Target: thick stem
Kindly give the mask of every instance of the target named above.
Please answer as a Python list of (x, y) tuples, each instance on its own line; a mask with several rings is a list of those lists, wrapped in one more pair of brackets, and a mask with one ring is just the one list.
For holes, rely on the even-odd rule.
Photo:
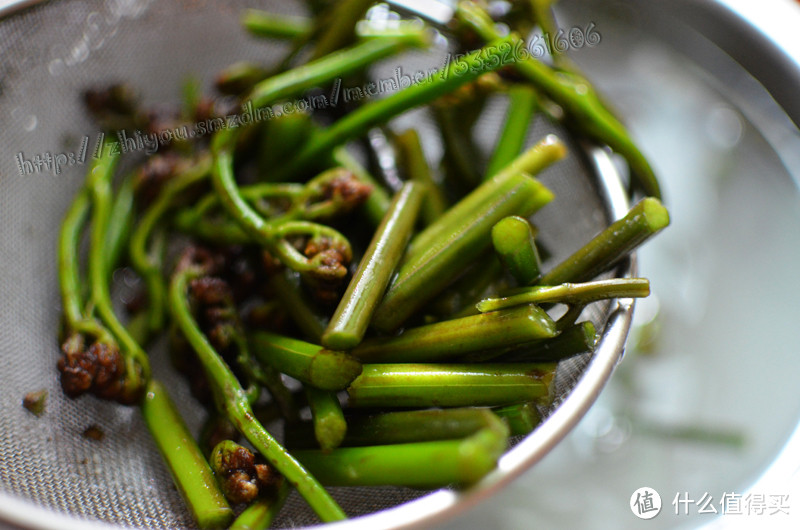
[[(488, 181), (462, 199), (445, 213), (441, 218), (414, 237), (411, 242), (404, 261), (408, 261), (421, 250), (429, 246), (446, 235), (452, 233), (462, 222), (464, 218), (486, 209), (486, 202), (491, 194), (495, 193), (494, 188), (521, 174), (533, 176), (550, 164), (562, 159), (566, 154), (566, 147), (561, 140), (554, 135), (548, 135), (543, 139), (516, 158)], [(492, 181), (496, 184), (487, 184)], [(531, 195), (536, 198), (536, 193)]]
[(228, 530), (266, 530), (269, 528), (283, 506), (291, 490), (287, 481), (283, 481), (274, 497), (264, 498), (259, 498), (247, 507), (234, 521)]
[(426, 190), (424, 185), (408, 181), (396, 195), (385, 217), (377, 229), (330, 322), (322, 338), (323, 346), (334, 349), (351, 349), (360, 343), (366, 331), (375, 309), (380, 301), (400, 260), (413, 231), (419, 210)]
[[(348, 427), (339, 401), (335, 392), (323, 390), (310, 386), (306, 386), (305, 390), (312, 416), (313, 428), (313, 436), (322, 450), (330, 450), (339, 446), (345, 437)], [(286, 424), (287, 428), (291, 428), (290, 424)]]
[(492, 241), (494, 248), (502, 262), (516, 280), (519, 285), (529, 285), (535, 282), (541, 275), (540, 269), (541, 262), (534, 238), (534, 231), (529, 221), (521, 217), (511, 216), (500, 220), (492, 229)]
[(519, 363), (515, 364), (365, 364), (361, 374), (348, 386), (349, 405), (353, 407), (383, 407), (387, 408), (410, 407), (422, 408), (429, 407), (497, 406), (535, 400), (551, 395), (551, 385), (555, 372), (555, 364), (542, 364)]
[[(487, 181), (448, 211), (443, 217), (412, 241), (396, 276), (375, 313), (372, 324), (376, 329), (387, 332), (396, 329), (410, 316), (443, 290), (465, 270), (469, 264), (491, 245), (490, 232), (495, 223), (509, 215), (529, 216), (553, 199), (552, 193), (537, 180), (524, 174), (503, 173)], [(435, 232), (435, 238), (426, 235), (430, 231)]]
[(413, 181), (419, 182), (428, 187), (428, 192), (423, 202), (421, 216), (426, 227), (441, 217), (448, 207), (448, 202), (441, 188), (434, 179), (423, 150), (418, 133), (415, 129), (409, 129), (395, 136), (395, 141), (400, 153), (408, 178)]
[(512, 436), (526, 435), (533, 431), (542, 419), (535, 402), (526, 402), (493, 409), (493, 412), (503, 419), (507, 424)]
[(408, 328), (400, 335), (392, 337), (381, 337), (368, 339), (351, 351), (353, 356), (366, 363), (385, 363), (444, 362), (474, 352), (507, 347), (522, 343), (553, 337), (556, 333), (555, 323), (545, 312), (534, 304), (509, 310), (475, 315), (431, 324), (415, 328)]
[(150, 380), (141, 408), (142, 416), (168, 468), (177, 488), (193, 515), (195, 520), (200, 528), (222, 528), (228, 525), (233, 517), (232, 510), (218, 486), (216, 479), (204, 457), (163, 385), (155, 380)]
[[(364, 446), (461, 439), (471, 435), (482, 429), (493, 429), (502, 434), (508, 429), (498, 417), (487, 408), (465, 407), (467, 408), (417, 410), (393, 412), (365, 416), (361, 415), (346, 416), (347, 432), (341, 446)], [(313, 444), (313, 426), (307, 422), (287, 426), (286, 437), (288, 447), (301, 449), (315, 448)]]
[(481, 351), (471, 355), (464, 356), (460, 361), (467, 362), (484, 362), (488, 361), (505, 363), (510, 362), (556, 362), (575, 355), (593, 350), (596, 340), (596, 331), (594, 325), (589, 320), (578, 324), (572, 324), (552, 338), (517, 344), (510, 347)]
[(253, 352), (259, 361), (272, 367), (278, 371), (320, 389), (333, 391), (342, 390), (361, 373), (361, 363), (345, 352), (328, 350), (313, 344), (268, 332), (261, 331), (251, 334), (250, 341)]
[(668, 212), (657, 198), (645, 198), (638, 203), (621, 219), (613, 223), (584, 246), (548, 272), (537, 282), (542, 285), (556, 285), (568, 282), (579, 282), (589, 280), (606, 270), (668, 225), (670, 220)]
[(452, 440), (336, 449), (329, 453), (317, 450), (299, 450), (295, 452), (299, 460), (316, 474), (323, 483), (334, 486), (362, 486), (389, 485), (431, 489), (451, 485), (465, 487), (474, 484), (496, 467), (498, 459), (507, 446), (507, 436), (491, 429), (483, 429), (463, 440)]

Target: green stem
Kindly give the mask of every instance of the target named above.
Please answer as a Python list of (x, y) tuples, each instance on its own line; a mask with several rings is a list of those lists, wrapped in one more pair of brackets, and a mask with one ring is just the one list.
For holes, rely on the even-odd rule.
[(649, 280), (642, 278), (615, 278), (582, 283), (565, 283), (553, 286), (538, 286), (515, 289), (503, 297), (487, 299), (478, 303), (476, 308), (483, 313), (491, 312), (523, 305), (532, 304), (562, 303), (583, 305), (592, 302), (606, 299), (619, 298), (640, 298), (649, 296), (650, 291)]
[(379, 100), (374, 100), (343, 117), (327, 128), (314, 135), (299, 153), (285, 166), (281, 170), (281, 176), (295, 174), (313, 165), (323, 156), (336, 146), (364, 134), (373, 126), (386, 121), (410, 109), (430, 102), (473, 80), (482, 74), (504, 66), (504, 59), (510, 46), (510, 40), (506, 38), (497, 41), (488, 46), (470, 53), (462, 59), (450, 64), (441, 72), (433, 74), (406, 88)]
[(413, 230), (426, 189), (419, 183), (407, 182), (395, 196), (386, 215), (376, 231), (325, 332), (322, 337), (323, 346), (334, 349), (351, 349), (360, 343), (366, 331), (375, 309), (380, 301), (401, 258)]
[(109, 277), (119, 262), (121, 258), (128, 240), (135, 215), (134, 200), (134, 179), (132, 173), (124, 179), (113, 200), (108, 226), (107, 241), (107, 273)]
[(342, 390), (361, 373), (361, 363), (347, 353), (329, 350), (313, 344), (268, 332), (261, 331), (251, 334), (250, 340), (254, 354), (263, 363), (272, 367), (278, 371), (317, 388), (325, 390)]
[(356, 38), (356, 25), (364, 16), (368, 8), (373, 4), (375, 0), (341, 0), (331, 4), (330, 8), (321, 16), (315, 32), (317, 33), (311, 60), (317, 59), (348, 45)]
[(435, 181), (421, 145), (419, 135), (415, 129), (409, 129), (395, 136), (395, 141), (398, 148), (409, 179), (420, 183), (428, 187), (428, 192), (423, 202), (421, 215), (426, 227), (437, 220), (448, 209), (448, 202), (441, 188)]
[(84, 319), (80, 282), (79, 261), (79, 251), (82, 231), (90, 210), (90, 199), (87, 189), (81, 189), (74, 199), (62, 223), (59, 238), (59, 282), (66, 328), (74, 329), (78, 322)]
[(517, 216), (511, 216), (503, 219), (493, 226), (491, 234), (493, 246), (501, 261), (520, 285), (529, 285), (535, 282), (541, 275), (540, 268), (541, 262), (534, 238), (534, 230), (528, 220)]
[[(442, 217), (412, 241), (406, 253), (406, 257), (389, 289), (375, 312), (372, 324), (376, 329), (387, 332), (395, 329), (460, 275), (469, 264), (491, 245), (490, 231), (493, 225), (507, 215), (529, 216), (553, 199), (552, 193), (537, 180), (524, 174), (502, 173), (484, 183), (452, 208)], [(428, 236), (432, 232), (436, 237)]]
[(613, 223), (584, 246), (544, 275), (538, 283), (542, 285), (555, 285), (568, 282), (579, 282), (591, 279), (610, 267), (669, 224), (669, 213), (658, 199), (650, 197), (641, 200), (621, 219)]
[(550, 338), (556, 335), (555, 324), (546, 312), (533, 304), (504, 311), (498, 311), (439, 322), (415, 328), (407, 328), (400, 336), (371, 338), (366, 340), (350, 352), (364, 363), (387, 363), (444, 362), (474, 352), (506, 347), (535, 340)]
[(269, 284), (299, 330), (311, 340), (316, 343), (320, 341), (327, 324), (327, 318), (318, 313), (312, 303), (310, 303), (302, 290), (299, 280), (299, 276), (293, 271), (286, 269), (270, 276)]
[(371, 223), (376, 226), (380, 224), (389, 208), (391, 201), (391, 197), (384, 187), (342, 146), (333, 150), (333, 159), (335, 163), (351, 171), (361, 182), (369, 185), (372, 189), (371, 193), (367, 200), (362, 206), (362, 210)]
[(526, 140), (530, 124), (537, 108), (537, 94), (529, 85), (513, 85), (508, 92), (508, 107), (505, 124), (498, 140), (491, 158), (488, 164), (484, 178), (490, 178), (513, 161), (521, 152)]
[[(366, 416), (354, 415), (347, 417), (347, 432), (342, 443), (343, 446), (366, 446), (460, 439), (473, 434), (482, 429), (493, 429), (503, 434), (507, 429), (500, 419), (491, 410), (484, 408), (466, 407), (449, 409), (432, 409), (391, 412)], [(312, 425), (308, 423), (299, 423), (287, 427), (286, 435), (287, 446), (300, 449), (314, 448), (313, 441)]]
[(315, 130), (315, 125), (309, 112), (295, 112), (288, 114), (283, 114), (263, 122), (257, 157), (259, 172), (259, 177), (265, 181), (274, 181), (275, 171), (286, 159), (286, 154), (295, 152), (301, 148)]
[(310, 386), (306, 386), (305, 390), (312, 416), (313, 426), (313, 436), (322, 450), (330, 450), (339, 446), (344, 438), (348, 427), (339, 401), (335, 392), (323, 390)]
[(279, 487), (275, 496), (267, 498), (259, 498), (248, 506), (234, 521), (228, 530), (265, 530), (269, 528), (283, 506), (291, 490), (287, 481), (283, 481)]
[[(500, 187), (512, 178), (518, 178), (519, 173), (534, 176), (546, 167), (567, 155), (566, 147), (561, 140), (554, 135), (549, 135), (520, 155), (490, 179), (464, 198), (451, 208), (435, 223), (431, 225), (414, 237), (407, 252), (405, 261), (409, 260), (423, 249), (451, 233), (461, 225), (464, 218), (486, 209), (485, 204), (491, 194), (496, 192), (495, 187)], [(496, 182), (489, 186), (487, 182)]]
[(312, 20), (306, 17), (283, 15), (256, 9), (246, 9), (241, 16), (241, 23), (246, 30), (255, 36), (267, 38), (286, 39), (295, 39), (303, 37), (309, 34), (312, 29)]
[[(605, 107), (588, 81), (577, 74), (559, 71), (533, 58), (526, 58), (515, 61), (515, 68), (539, 90), (563, 109), (571, 124), (592, 139), (606, 144), (626, 159), (638, 184), (646, 194), (659, 198), (661, 194), (658, 181), (647, 160), (633, 141), (625, 128), (613, 114)], [(456, 17), (488, 43), (494, 40), (500, 35), (488, 14), (472, 1), (460, 1), (456, 10)], [(516, 56), (520, 55), (519, 51), (526, 48), (525, 42), (517, 35), (511, 35), (510, 39)]]
[(463, 440), (451, 440), (350, 448), (341, 448), (328, 452), (316, 450), (299, 450), (295, 452), (298, 459), (318, 476), (323, 483), (334, 486), (364, 486), (387, 485), (432, 489), (452, 485), (464, 487), (474, 484), (496, 467), (497, 461), (507, 447), (507, 436), (490, 429), (484, 429)]
[(509, 347), (493, 350), (482, 351), (470, 356), (466, 356), (459, 360), (466, 362), (485, 362), (490, 360), (494, 362), (556, 362), (575, 355), (593, 350), (596, 340), (596, 331), (592, 322), (587, 321), (571, 325), (552, 338), (522, 343)]
[(212, 471), (163, 385), (155, 380), (151, 380), (141, 406), (142, 416), (168, 468), (177, 488), (193, 515), (195, 520), (200, 528), (222, 528), (228, 525), (233, 517), (232, 511), (218, 485)]
[(210, 157), (204, 156), (184, 172), (170, 180), (156, 199), (143, 214), (130, 239), (129, 252), (132, 265), (144, 280), (148, 294), (148, 328), (150, 333), (157, 333), (164, 327), (167, 293), (167, 287), (162, 275), (162, 253), (148, 247), (152, 233), (168, 210), (186, 189), (208, 177), (210, 170)]
[(108, 261), (106, 256), (111, 202), (111, 180), (117, 159), (113, 153), (113, 149), (110, 144), (102, 156), (95, 160), (87, 178), (87, 184), (93, 207), (92, 211), (88, 268), (88, 273), (91, 292), (91, 300), (101, 320), (119, 344), (125, 361), (126, 383), (130, 389), (143, 389), (145, 382), (150, 378), (150, 365), (146, 354), (120, 321), (113, 310), (109, 287)]
[(533, 400), (551, 395), (551, 385), (555, 372), (555, 365), (522, 363), (509, 364), (364, 364), (362, 373), (347, 387), (350, 407), (384, 407), (388, 408), (409, 407), (421, 408), (426, 407), (497, 406)]
[(255, 108), (270, 105), (284, 99), (296, 96), (309, 89), (332, 82), (335, 79), (358, 71), (381, 59), (399, 52), (409, 47), (425, 47), (427, 43), (425, 35), (421, 31), (400, 36), (368, 40), (342, 50), (334, 52), (291, 70), (271, 77), (259, 83), (245, 100), (250, 101)]
[(539, 413), (535, 402), (526, 402), (493, 409), (493, 412), (504, 420), (508, 426), (511, 435), (514, 436), (526, 435), (533, 431), (542, 419)]
[(197, 354), (212, 387), (219, 411), (227, 417), (253, 446), (260, 453), (295, 487), (325, 523), (344, 519), (345, 515), (341, 509), (310, 473), (271, 436), (255, 418), (246, 393), (227, 364), (222, 360), (199, 329), (192, 316), (187, 298), (187, 287), (190, 280), (203, 274), (203, 270), (188, 268), (175, 274), (170, 285), (169, 300), (173, 318)]

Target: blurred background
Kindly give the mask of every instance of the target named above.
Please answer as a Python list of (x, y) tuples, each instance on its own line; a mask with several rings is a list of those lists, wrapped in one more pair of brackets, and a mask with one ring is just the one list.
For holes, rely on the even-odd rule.
[[(563, 0), (557, 4), (558, 28), (584, 27), (593, 22), (603, 39), (597, 46), (572, 50), (572, 57), (620, 113), (659, 174), (672, 221), (669, 228), (639, 251), (639, 272), (652, 282), (652, 297), (637, 301), (635, 323), (626, 355), (596, 405), (564, 441), (508, 489), (443, 528), (649, 528), (797, 528), (800, 517), (800, 436), (795, 433), (800, 415), (800, 356), (794, 340), (800, 309), (796, 296), (800, 293), (800, 133), (797, 128), (800, 87), (800, 4), (789, 1), (734, 2), (680, 1), (675, 2)], [(631, 510), (632, 494), (642, 486), (660, 493), (662, 512), (651, 520), (639, 520)]]

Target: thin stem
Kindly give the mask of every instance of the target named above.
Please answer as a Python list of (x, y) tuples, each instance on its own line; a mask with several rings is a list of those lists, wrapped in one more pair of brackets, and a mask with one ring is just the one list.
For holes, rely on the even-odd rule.
[(148, 294), (148, 328), (150, 333), (156, 333), (164, 327), (167, 293), (167, 287), (162, 275), (162, 264), (161, 253), (149, 247), (151, 236), (165, 214), (184, 191), (193, 185), (207, 178), (210, 172), (210, 157), (204, 156), (184, 172), (170, 180), (156, 199), (143, 214), (131, 237), (129, 248), (129, 252), (132, 265), (145, 281)]
[(163, 385), (151, 379), (141, 406), (142, 416), (168, 468), (177, 488), (193, 515), (195, 520), (200, 528), (221, 528), (227, 526), (233, 518), (232, 510), (218, 486), (216, 478)]
[(301, 288), (298, 275), (293, 271), (286, 269), (270, 276), (269, 283), (291, 318), (300, 331), (316, 344), (320, 341), (327, 324), (327, 318), (317, 312), (315, 307), (307, 298)]
[(415, 84), (379, 100), (372, 101), (338, 120), (334, 124), (314, 135), (299, 153), (285, 166), (281, 170), (281, 176), (295, 174), (306, 169), (336, 146), (364, 134), (372, 127), (417, 106), (425, 104), (473, 80), (482, 74), (504, 66), (504, 61), (508, 62), (506, 50), (510, 45), (510, 39), (504, 38), (471, 53), (458, 61), (449, 64), (441, 72), (432, 74)]
[[(593, 139), (606, 144), (626, 159), (638, 184), (646, 194), (659, 198), (661, 194), (658, 181), (646, 158), (634, 143), (626, 129), (612, 113), (605, 107), (588, 81), (577, 74), (558, 71), (532, 57), (515, 61), (515, 68), (521, 74), (546, 96), (562, 107), (570, 122), (583, 133)], [(457, 4), (456, 17), (488, 43), (500, 36), (488, 14), (474, 2), (462, 1)], [(525, 43), (518, 35), (511, 35), (510, 39), (514, 50), (525, 49)]]
[(336, 449), (329, 453), (317, 450), (299, 450), (295, 452), (298, 459), (315, 472), (323, 483), (334, 486), (363, 486), (388, 485), (430, 489), (452, 485), (464, 487), (474, 484), (496, 467), (497, 461), (507, 446), (507, 436), (491, 429), (483, 429), (463, 440), (452, 440)]
[(187, 287), (190, 280), (203, 274), (203, 270), (188, 268), (175, 274), (170, 285), (169, 298), (171, 312), (176, 324), (185, 336), (197, 354), (212, 387), (218, 410), (228, 418), (253, 446), (259, 452), (297, 489), (324, 522), (329, 522), (344, 519), (345, 515), (341, 509), (310, 473), (271, 436), (255, 418), (246, 393), (227, 364), (219, 356), (199, 329), (191, 314), (187, 297)]
[(656, 198), (645, 198), (638, 203), (621, 219), (613, 223), (580, 249), (552, 269), (537, 282), (542, 285), (555, 285), (568, 282), (579, 282), (591, 279), (612, 266), (669, 224), (669, 214), (665, 207)]
[(150, 378), (150, 367), (148, 357), (139, 345), (130, 335), (113, 310), (109, 287), (108, 262), (106, 256), (111, 200), (111, 180), (117, 159), (110, 144), (105, 154), (95, 161), (87, 179), (87, 184), (93, 207), (92, 211), (88, 271), (91, 293), (91, 300), (102, 321), (120, 345), (125, 362), (127, 384), (132, 388), (144, 388), (144, 383)]
[(273, 76), (256, 85), (245, 101), (250, 101), (255, 108), (273, 104), (280, 100), (296, 96), (306, 90), (329, 83), (335, 79), (358, 71), (381, 59), (399, 52), (410, 47), (423, 47), (427, 45), (427, 38), (421, 31), (398, 36), (364, 41), (342, 50), (333, 52), (289, 71)]
[(330, 450), (339, 446), (344, 438), (348, 427), (339, 401), (335, 392), (323, 390), (310, 386), (306, 386), (305, 390), (312, 416), (313, 426), (313, 436), (322, 450)]
[(134, 200), (134, 181), (133, 174), (125, 177), (113, 200), (108, 226), (107, 239), (107, 274), (110, 275), (119, 262), (128, 241), (135, 213)]
[(375, 0), (341, 0), (332, 4), (325, 14), (320, 16), (316, 31), (314, 48), (312, 53), (311, 60), (317, 59), (349, 44), (355, 39), (357, 23), (363, 18), (368, 8), (373, 4)]
[[(536, 179), (522, 174), (502, 173), (483, 184), (448, 211), (443, 217), (414, 239), (407, 250), (405, 260), (375, 313), (372, 324), (376, 329), (387, 332), (396, 329), (409, 317), (445, 288), (463, 272), (467, 266), (491, 245), (490, 232), (495, 223), (509, 215), (529, 216), (553, 199), (552, 193)], [(430, 231), (434, 233), (434, 237), (429, 236)]]
[(497, 142), (493, 153), (488, 164), (484, 178), (490, 178), (509, 164), (520, 154), (525, 143), (531, 121), (537, 109), (537, 99), (536, 92), (528, 85), (513, 85), (508, 92), (508, 106), (505, 123)]
[(493, 246), (501, 261), (520, 285), (529, 285), (535, 282), (541, 275), (540, 269), (541, 262), (534, 238), (534, 232), (533, 228), (528, 220), (517, 216), (511, 216), (503, 219), (493, 226), (491, 234)]
[(81, 235), (90, 210), (90, 201), (87, 189), (81, 189), (74, 199), (62, 223), (59, 238), (59, 283), (61, 291), (62, 304), (66, 327), (70, 329), (74, 328), (78, 322), (84, 319), (80, 282), (79, 261), (79, 251)]
[(325, 390), (343, 390), (362, 371), (361, 363), (345, 352), (328, 350), (316, 345), (295, 339), (268, 332), (261, 331), (251, 334), (250, 341), (254, 355), (263, 363), (272, 367), (278, 371), (317, 388)]
[(477, 304), (477, 308), (483, 313), (496, 311), (522, 305), (554, 303), (577, 304), (583, 305), (592, 302), (606, 299), (619, 298), (640, 298), (649, 296), (650, 291), (649, 280), (642, 278), (615, 278), (582, 283), (566, 283), (554, 286), (538, 286), (515, 289), (506, 296), (484, 300)]
[(306, 17), (283, 15), (256, 9), (246, 9), (241, 16), (241, 23), (246, 30), (255, 36), (267, 38), (286, 39), (295, 39), (303, 37), (309, 34), (312, 29), (312, 20)]
[(535, 400), (551, 395), (551, 385), (555, 370), (555, 364), (533, 364), (527, 363), (505, 364), (365, 364), (361, 374), (347, 387), (350, 407), (383, 407), (387, 408), (410, 407), (422, 408), (428, 407), (497, 406)]
[(380, 301), (401, 258), (413, 230), (426, 189), (421, 183), (407, 182), (395, 196), (385, 217), (377, 229), (332, 318), (322, 338), (323, 345), (333, 349), (351, 349), (360, 343), (366, 331), (375, 309)]
[(555, 324), (545, 311), (534, 305), (530, 305), (507, 310), (470, 316), (435, 323), (415, 328), (407, 328), (401, 335), (390, 337), (382, 337), (367, 339), (351, 352), (353, 356), (364, 362), (380, 363), (443, 362), (474, 352), (506, 347), (535, 340), (550, 338), (556, 335)]

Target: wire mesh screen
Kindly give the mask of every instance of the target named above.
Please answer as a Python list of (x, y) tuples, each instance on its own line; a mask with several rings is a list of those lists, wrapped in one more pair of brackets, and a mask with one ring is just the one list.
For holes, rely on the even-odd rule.
[[(71, 197), (82, 184), (90, 154), (99, 132), (83, 110), (80, 95), (87, 87), (125, 80), (142, 93), (145, 103), (179, 103), (181, 85), (189, 75), (197, 77), (209, 88), (214, 75), (230, 63), (244, 59), (269, 65), (287, 49), (281, 43), (260, 41), (246, 35), (238, 21), (243, 7), (260, 7), (288, 14), (297, 10), (292, 2), (188, 1), (163, 2), (126, 0), (106, 1), (66, 0), (40, 4), (0, 20), (0, 114), (4, 123), (0, 130), (0, 254), (2, 258), (0, 321), (0, 409), (0, 494), (23, 499), (37, 506), (89, 520), (140, 528), (186, 528), (194, 525), (136, 409), (86, 397), (71, 401), (62, 395), (56, 371), (60, 309), (55, 238)], [(540, 176), (558, 198), (535, 217), (551, 263), (568, 255), (609, 222), (587, 162), (575, 154)], [(204, 417), (183, 380), (169, 367), (165, 340), (150, 349), (154, 373), (165, 383), (191, 430), (197, 434)], [(422, 495), (420, 491), (395, 488), (337, 489), (332, 492), (351, 516), (374, 512)], [(484, 132), (475, 141), (482, 150), (491, 149), (506, 108), (500, 97), (489, 104), (476, 129)], [(412, 124), (421, 131), (425, 150), (434, 163), (441, 155), (441, 144), (431, 124), (411, 113), (393, 122), (394, 128)], [(275, 526), (288, 527), (319, 523), (300, 498), (293, 493)], [(561, 364), (557, 378), (557, 394), (563, 398), (577, 381), (591, 356), (582, 356)], [(25, 393), (42, 389), (50, 393), (45, 412), (39, 419), (20, 406)], [(375, 77), (400, 62), (413, 71), (420, 56), (406, 56), (372, 71)], [(542, 118), (531, 128), (530, 143), (556, 129)], [(605, 306), (595, 306), (589, 315), (602, 330)]]

